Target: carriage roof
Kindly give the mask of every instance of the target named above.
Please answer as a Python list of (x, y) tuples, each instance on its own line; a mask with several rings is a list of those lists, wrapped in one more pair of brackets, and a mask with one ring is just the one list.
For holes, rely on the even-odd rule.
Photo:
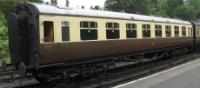
[(152, 16), (148, 16), (136, 14), (123, 13), (119, 12), (106, 11), (96, 10), (91, 10), (79, 9), (63, 8), (56, 6), (44, 4), (33, 3), (29, 3), (33, 5), (39, 10), (40, 14), (49, 14), (58, 15), (75, 16), (79, 16), (92, 17), (107, 18), (118, 19), (135, 20), (147, 21), (156, 22), (170, 23), (185, 24), (190, 24), (190, 22), (182, 20), (177, 19), (167, 18)]

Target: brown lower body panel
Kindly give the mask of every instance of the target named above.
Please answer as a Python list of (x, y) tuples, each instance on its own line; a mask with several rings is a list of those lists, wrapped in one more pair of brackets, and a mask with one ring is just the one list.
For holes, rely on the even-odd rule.
[(196, 37), (196, 41), (199, 45), (200, 43), (200, 37)]
[(55, 43), (41, 44), (40, 47), (40, 62), (41, 64), (45, 64), (59, 62), (65, 61), (63, 62), (74, 60), (79, 60), (83, 59), (88, 58), (103, 56), (119, 54), (127, 53), (132, 52), (140, 51), (144, 50), (161, 48), (177, 46), (188, 46), (192, 45), (193, 40), (192, 37), (180, 37), (178, 38), (159, 38), (139, 39), (135, 39), (121, 40), (117, 40), (97, 41), (74, 42), (68, 43)]

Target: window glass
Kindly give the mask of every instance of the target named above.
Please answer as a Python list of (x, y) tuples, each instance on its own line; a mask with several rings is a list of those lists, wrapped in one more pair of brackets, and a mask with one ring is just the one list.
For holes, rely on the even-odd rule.
[(137, 36), (137, 31), (135, 30), (127, 30), (127, 38), (136, 38)]
[(109, 22), (107, 22), (106, 25), (107, 29), (106, 30), (106, 35), (107, 39), (119, 39), (120, 36), (119, 31), (119, 23)]
[(142, 26), (143, 30), (142, 32), (143, 34), (142, 33), (143, 37), (151, 37), (150, 25), (148, 24), (143, 24)]
[(160, 25), (155, 25), (155, 36), (158, 37), (162, 37), (162, 26)]
[(80, 29), (81, 35), (81, 40), (97, 40), (97, 30), (86, 29), (82, 29), (81, 31)]
[(81, 21), (80, 23), (80, 27), (81, 29), (80, 30), (81, 40), (97, 40), (98, 38), (98, 29), (97, 31), (98, 26), (97, 22), (87, 21)]
[(106, 23), (106, 28), (113, 28), (113, 25), (112, 27), (113, 23)]
[(84, 28), (89, 28), (89, 22), (85, 21), (82, 21), (80, 24), (82, 25), (79, 27)]
[(93, 28), (97, 28), (97, 23), (95, 22), (90, 22), (90, 27)]
[(143, 30), (143, 37), (151, 37), (150, 30)]
[(106, 30), (106, 35), (107, 39), (119, 39), (119, 30)]
[(188, 35), (191, 36), (193, 35), (193, 31), (191, 27), (188, 27)]
[(44, 23), (44, 42), (54, 42), (54, 22), (52, 21), (44, 21), (43, 25)]
[(171, 26), (167, 25), (166, 27), (165, 25), (165, 31), (166, 37), (171, 37)]
[(127, 38), (136, 38), (137, 36), (136, 24), (131, 23), (127, 23), (129, 24), (126, 24), (126, 32)]
[(178, 26), (174, 26), (175, 37), (179, 37), (179, 27)]
[(119, 28), (119, 24), (118, 23), (114, 23), (114, 28)]
[(69, 41), (70, 39), (70, 37), (69, 30), (70, 32), (69, 28), (70, 30), (69, 26), (69, 22), (65, 21), (64, 21), (61, 23), (62, 25), (61, 29), (62, 27), (62, 41)]
[(184, 36), (185, 38), (186, 34), (186, 27), (182, 27), (182, 36)]

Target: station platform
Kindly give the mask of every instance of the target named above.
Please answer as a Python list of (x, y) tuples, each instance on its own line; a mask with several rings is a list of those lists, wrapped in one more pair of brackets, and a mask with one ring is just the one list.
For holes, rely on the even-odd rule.
[(200, 58), (191, 62), (186, 63), (170, 69), (154, 74), (140, 79), (129, 82), (124, 84), (118, 85), (112, 88), (200, 88)]

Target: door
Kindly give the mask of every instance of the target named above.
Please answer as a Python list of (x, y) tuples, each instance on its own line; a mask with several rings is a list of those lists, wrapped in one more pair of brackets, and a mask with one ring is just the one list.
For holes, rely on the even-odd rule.
[(54, 42), (54, 23), (51, 21), (44, 21), (44, 42)]

